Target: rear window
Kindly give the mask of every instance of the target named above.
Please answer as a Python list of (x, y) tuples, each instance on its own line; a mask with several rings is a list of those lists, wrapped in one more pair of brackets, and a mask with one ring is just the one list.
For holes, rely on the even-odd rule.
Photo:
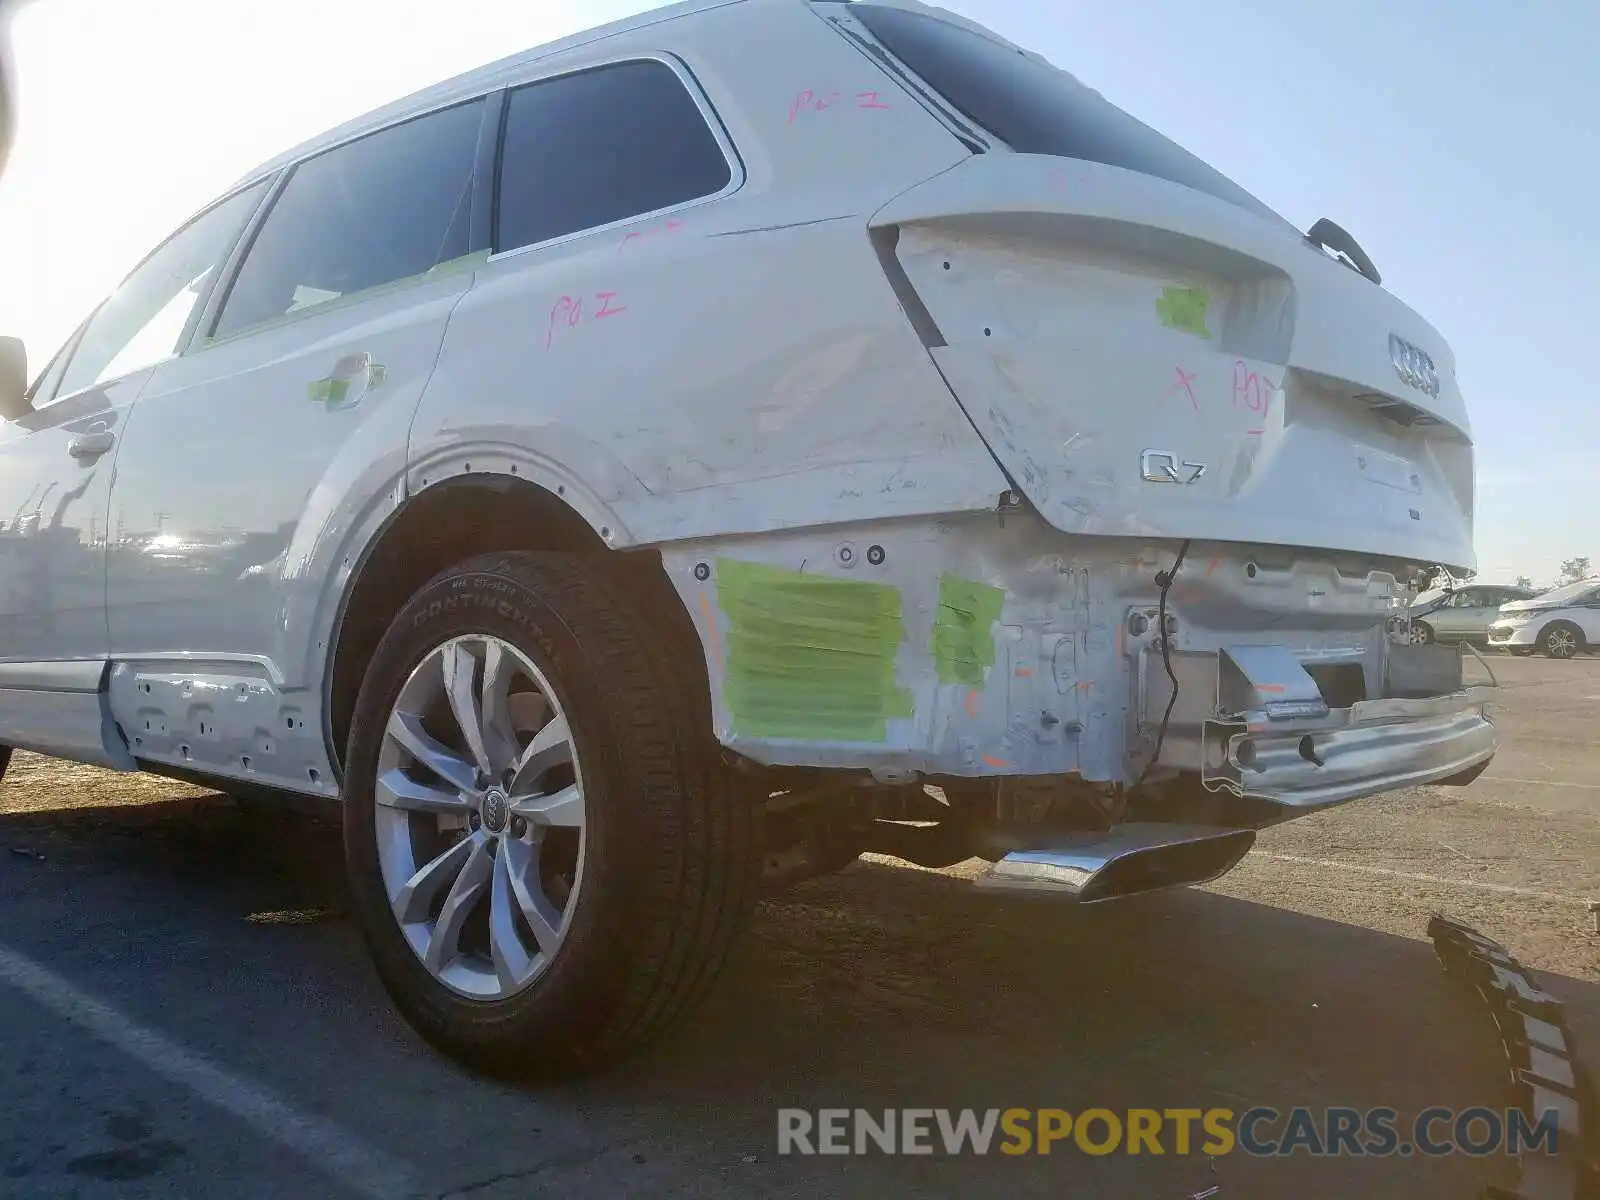
[(659, 60), (637, 60), (543, 80), (511, 92), (506, 111), (495, 247), (499, 251), (534, 244), (671, 208), (724, 190), (733, 178), (731, 166), (707, 120), (675, 70)]
[(1209, 194), (1258, 214), (1281, 220), (1270, 208), (1192, 154), (1112, 104), (1068, 74), (969, 29), (921, 13), (858, 2), (849, 10), (880, 44), (965, 117), (1006, 142), (1014, 151), (1092, 161), (1157, 177)]

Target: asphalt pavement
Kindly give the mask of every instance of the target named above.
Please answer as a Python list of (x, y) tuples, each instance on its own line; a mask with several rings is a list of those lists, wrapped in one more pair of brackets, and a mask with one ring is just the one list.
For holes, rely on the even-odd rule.
[(1600, 754), (1591, 745), (1600, 663), (1498, 659), (1507, 745), (1488, 775), (1468, 789), (1423, 789), (1286, 825), (1220, 884), (1080, 911), (976, 895), (960, 877), (869, 861), (768, 902), (703, 1011), (661, 1051), (594, 1081), (558, 1086), (513, 1085), (474, 1078), (425, 1047), (390, 1010), (344, 910), (335, 830), (304, 816), (270, 814), (188, 788), (22, 757), (0, 789), (0, 1056), (0, 1197), (319, 1197), (916, 1196), (1115, 1197), (1119, 1200), (1309, 1196), (1468, 1197), (1509, 1170), (1504, 1159), (1103, 1155), (794, 1157), (776, 1153), (779, 1106), (873, 1108), (1392, 1106), (1407, 1115), (1429, 1106), (1505, 1105), (1503, 1062), (1482, 1013), (1438, 972), (1422, 931), (1429, 908), (1466, 912), (1511, 946), (1573, 1010), (1575, 1027), (1600, 1063), (1600, 940), (1588, 936), (1580, 900), (1600, 888)]

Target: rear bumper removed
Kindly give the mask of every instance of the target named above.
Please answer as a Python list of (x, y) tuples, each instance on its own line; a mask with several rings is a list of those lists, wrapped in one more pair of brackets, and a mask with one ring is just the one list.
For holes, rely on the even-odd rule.
[[(889, 783), (923, 774), (965, 777), (1074, 775), (1096, 783), (1137, 779), (1154, 752), (1171, 692), (1159, 637), (1157, 572), (1172, 567), (1176, 545), (1139, 538), (1064, 534), (1021, 508), (1008, 513), (871, 523), (662, 547), (664, 564), (701, 636), (707, 660), (717, 736), (727, 747), (759, 764), (864, 770)], [(1170, 663), (1180, 683), (1152, 779), (1192, 772), (1208, 786), (1306, 811), (1365, 795), (1462, 776), (1493, 756), (1496, 738), (1485, 708), (1491, 690), (1463, 684), (1461, 658), (1453, 648), (1393, 645), (1386, 632), (1399, 586), (1387, 563), (1349, 554), (1196, 542), (1166, 596)]]

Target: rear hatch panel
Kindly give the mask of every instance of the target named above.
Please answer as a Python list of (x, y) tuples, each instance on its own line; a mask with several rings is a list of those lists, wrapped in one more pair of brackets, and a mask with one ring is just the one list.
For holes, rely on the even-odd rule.
[[(978, 156), (892, 202), (872, 219), (876, 228), (895, 230), (894, 255), (936, 333), (930, 351), (970, 419), (1019, 488), (1053, 525), (1068, 532), (1211, 539), (1324, 547), (1455, 566), (1472, 565), (1472, 455), (1467, 419), (1445, 347), (1436, 333), (1394, 297), (1282, 229), (1223, 201), (1165, 181), (1108, 166), (1027, 155)], [(1438, 396), (1404, 385), (1390, 356), (1391, 333), (1425, 349), (1441, 367)]]
[[(1236, 184), (1050, 64), (969, 22), (910, 0), (816, 7), (874, 55), (893, 55), (908, 84), (988, 141), (968, 161), (906, 192), (875, 215), (871, 224), (913, 318), (962, 407), (1017, 486), (1057, 528), (1071, 532), (1273, 543), (1354, 551), (1416, 562), (1472, 567), (1473, 466), (1469, 426), (1448, 349), (1436, 331), (1392, 295), (1308, 242), (1297, 229)], [(1418, 383), (1417, 357), (1425, 354), (1434, 369)]]

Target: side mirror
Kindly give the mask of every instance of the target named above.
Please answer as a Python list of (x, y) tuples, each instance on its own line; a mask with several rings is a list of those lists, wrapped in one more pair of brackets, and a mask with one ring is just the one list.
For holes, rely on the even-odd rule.
[(13, 421), (32, 412), (32, 405), (26, 395), (28, 384), (26, 351), (22, 342), (15, 337), (0, 337), (0, 417)]

